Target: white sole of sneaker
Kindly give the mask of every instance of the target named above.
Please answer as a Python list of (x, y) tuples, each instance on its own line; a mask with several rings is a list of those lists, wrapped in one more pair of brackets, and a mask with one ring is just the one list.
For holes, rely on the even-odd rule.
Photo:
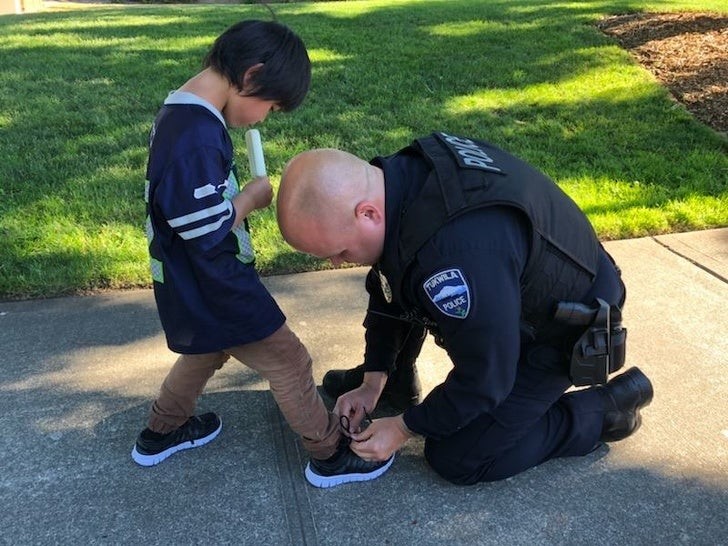
[(222, 420), (219, 427), (214, 431), (205, 437), (195, 440), (185, 442), (169, 448), (159, 453), (151, 455), (145, 455), (138, 452), (136, 446), (132, 449), (131, 456), (136, 463), (142, 466), (148, 467), (156, 465), (175, 453), (184, 450), (203, 446), (216, 438), (222, 430)]
[(381, 467), (369, 473), (356, 473), (331, 476), (322, 476), (313, 472), (309, 463), (305, 469), (305, 476), (308, 482), (312, 485), (319, 488), (329, 488), (348, 483), (367, 481), (375, 479), (385, 473), (390, 467), (394, 461), (395, 455), (393, 454), (387, 462)]

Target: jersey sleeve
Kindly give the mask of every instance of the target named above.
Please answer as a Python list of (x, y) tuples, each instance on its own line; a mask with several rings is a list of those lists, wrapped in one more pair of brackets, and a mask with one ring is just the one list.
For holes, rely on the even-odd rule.
[(445, 226), (420, 252), (417, 259), (422, 266), (412, 289), (422, 309), (437, 325), (439, 341), (452, 360), (453, 367), (443, 383), (434, 388), (420, 405), (406, 410), (404, 420), (411, 431), (437, 439), (448, 437), (478, 416), (495, 408), (508, 396), (514, 384), (520, 351), (520, 278), (528, 256), (528, 227), (516, 211), (493, 207), (469, 213)]
[(238, 191), (237, 183), (228, 164), (220, 151), (214, 148), (200, 148), (174, 160), (165, 170), (164, 176), (155, 193), (155, 200), (153, 204), (172, 230), (186, 242), (197, 247), (204, 252), (219, 244), (231, 230), (235, 219), (235, 212), (231, 199)]

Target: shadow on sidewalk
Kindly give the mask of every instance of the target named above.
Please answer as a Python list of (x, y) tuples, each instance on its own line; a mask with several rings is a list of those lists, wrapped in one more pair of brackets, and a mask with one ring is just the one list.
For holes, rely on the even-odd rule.
[[(728, 491), (701, 479), (668, 477), (658, 469), (642, 468), (639, 460), (629, 464), (603, 448), (586, 457), (551, 461), (506, 481), (467, 487), (454, 486), (437, 477), (424, 463), (421, 440), (412, 441), (400, 452), (391, 471), (376, 481), (319, 491), (305, 483), (302, 471), (307, 457), (283, 421), (268, 391), (235, 389), (202, 395), (198, 410), (219, 412), (223, 421), (223, 432), (212, 444), (175, 455), (156, 467), (141, 468), (128, 456), (136, 436), (144, 425), (149, 402), (110, 393), (29, 392), (5, 395), (3, 459), (13, 462), (1, 481), (0, 501), (6, 507), (0, 518), (5, 537), (13, 537), (14, 543), (168, 543), (307, 544), (515, 544), (713, 543), (726, 532), (725, 520), (703, 517), (717, 507), (728, 506)], [(20, 409), (13, 416), (11, 405)]]

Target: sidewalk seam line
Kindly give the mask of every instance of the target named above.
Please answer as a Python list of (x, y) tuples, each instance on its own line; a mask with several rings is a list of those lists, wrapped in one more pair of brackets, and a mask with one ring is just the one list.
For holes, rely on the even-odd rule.
[(290, 430), (275, 402), (269, 393), (266, 399), (276, 455), (276, 465), (279, 470), (279, 482), (284, 516), (286, 520), (289, 533), (290, 545), (309, 545), (314, 546), (318, 544), (318, 540), (315, 522), (301, 466), (301, 458), (295, 436)]
[(652, 237), (652, 240), (674, 254), (686, 260), (694, 265), (725, 283), (728, 284), (728, 279), (704, 265), (697, 261), (682, 253), (678, 251), (666, 244), (662, 242), (655, 237)]

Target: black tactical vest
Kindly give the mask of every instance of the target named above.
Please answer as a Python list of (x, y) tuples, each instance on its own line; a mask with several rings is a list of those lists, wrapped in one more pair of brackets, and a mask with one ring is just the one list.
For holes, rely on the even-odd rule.
[(588, 219), (572, 200), (550, 179), (523, 161), (485, 142), (439, 133), (412, 142), (407, 152), (416, 152), (424, 158), (431, 168), (431, 172), (419, 193), (403, 212), (399, 237), (399, 263), (393, 264), (398, 270), (390, 272), (392, 288), (401, 294), (403, 279), (417, 252), (443, 225), (460, 215), (478, 208), (496, 205), (512, 206), (523, 212), (530, 223), (532, 238), (529, 257), (521, 282), (522, 304), (522, 319), (536, 328), (552, 317), (555, 304), (561, 300), (576, 301), (587, 293), (596, 276), (600, 244)]

